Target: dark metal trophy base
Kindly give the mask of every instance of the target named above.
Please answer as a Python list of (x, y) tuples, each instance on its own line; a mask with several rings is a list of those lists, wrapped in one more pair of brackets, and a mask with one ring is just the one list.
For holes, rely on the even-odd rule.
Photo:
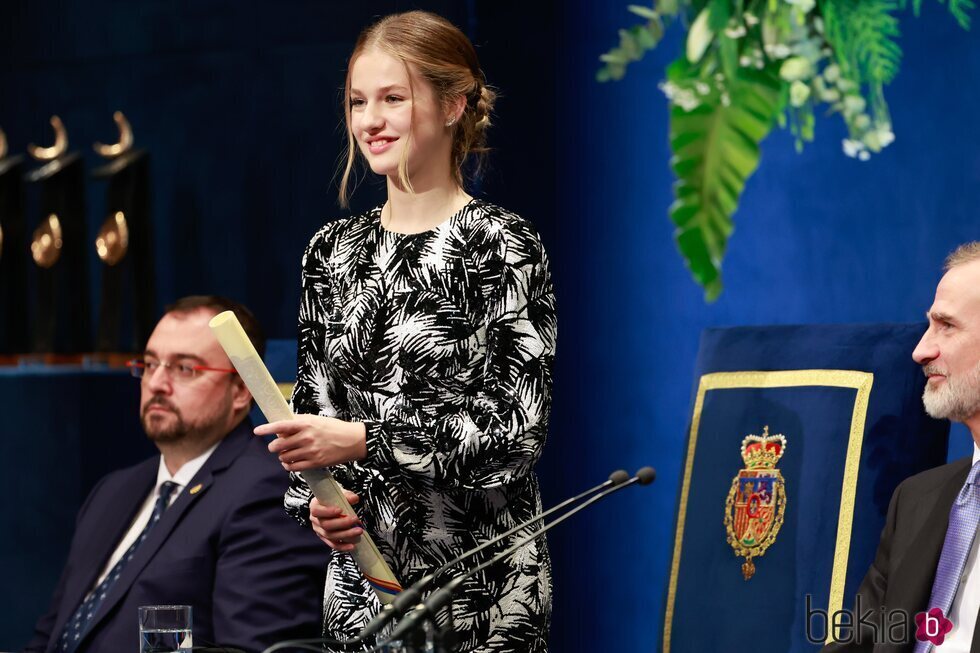
[[(23, 185), (23, 156), (12, 156), (0, 160), (0, 314), (3, 318), (0, 322), (0, 365), (15, 364), (17, 355), (30, 350), (28, 288), (27, 273), (30, 266), (27, 256)], [(14, 363), (6, 362), (13, 359)]]
[[(35, 260), (36, 294), (32, 351), (39, 354), (76, 355), (91, 351), (89, 290), (86, 256), (84, 209), (84, 165), (78, 153), (70, 153), (49, 162), (27, 174), (27, 181), (41, 183), (39, 222), (32, 248)], [(48, 240), (43, 240), (43, 230), (47, 230)]]
[[(142, 351), (154, 325), (155, 287), (150, 209), (150, 157), (145, 150), (130, 150), (93, 171), (93, 178), (108, 180), (104, 223), (97, 241), (97, 250), (102, 263), (101, 305), (98, 320), (96, 351), (99, 358), (111, 358), (111, 352)], [(128, 322), (131, 328), (123, 329)]]

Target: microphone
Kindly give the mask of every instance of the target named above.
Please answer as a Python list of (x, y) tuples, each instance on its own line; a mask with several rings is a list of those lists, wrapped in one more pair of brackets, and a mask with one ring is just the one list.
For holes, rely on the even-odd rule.
[(474, 548), (456, 557), (401, 591), (390, 604), (384, 605), (379, 613), (373, 617), (357, 636), (344, 641), (323, 638), (282, 641), (268, 648), (262, 653), (272, 653), (283, 648), (295, 647), (304, 648), (324, 643), (337, 646), (359, 643), (380, 631), (393, 619), (402, 615), (418, 604), (422, 593), (436, 578), (444, 574), (449, 568), (489, 547), (503, 539), (540, 521), (571, 504), (597, 492), (626, 483), (630, 478), (625, 470), (616, 470), (602, 483), (562, 502), (542, 513), (534, 516), (509, 530)]
[(374, 616), (357, 636), (347, 641), (351, 643), (360, 642), (382, 630), (387, 623), (411, 609), (419, 602), (422, 592), (431, 585), (433, 581), (453, 566), (507, 537), (526, 528), (575, 502), (597, 492), (626, 483), (630, 477), (625, 470), (616, 470), (602, 483), (588, 490), (566, 500), (546, 511), (537, 515), (484, 543), (456, 557), (401, 591), (390, 604), (384, 606), (380, 613)]
[(632, 478), (611, 486), (560, 516), (533, 533), (525, 537), (509, 548), (485, 562), (457, 576), (432, 594), (405, 616), (388, 637), (386, 643), (399, 639), (419, 626), (429, 614), (433, 614), (450, 602), (452, 594), (469, 577), (509, 556), (528, 543), (541, 536), (549, 530), (585, 508), (624, 488), (634, 484), (649, 485), (656, 479), (656, 471), (651, 467), (642, 467)]

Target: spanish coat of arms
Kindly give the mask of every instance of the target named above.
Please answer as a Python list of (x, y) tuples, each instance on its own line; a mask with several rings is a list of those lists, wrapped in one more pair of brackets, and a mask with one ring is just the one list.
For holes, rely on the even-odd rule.
[(744, 579), (749, 580), (755, 572), (754, 558), (762, 556), (769, 546), (773, 544), (783, 523), (786, 504), (785, 482), (776, 465), (785, 452), (787, 439), (781, 434), (769, 435), (767, 425), (762, 436), (749, 435), (742, 440), (741, 455), (745, 465), (733, 480), (728, 494), (724, 521), (727, 532), (727, 540), (737, 556), (746, 558), (742, 568)]

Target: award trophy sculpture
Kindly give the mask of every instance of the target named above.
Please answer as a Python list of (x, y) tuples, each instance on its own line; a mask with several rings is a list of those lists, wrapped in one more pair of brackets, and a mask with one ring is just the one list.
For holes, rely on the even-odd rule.
[(29, 155), (44, 164), (26, 175), (27, 182), (40, 183), (40, 220), (32, 235), (30, 249), (36, 269), (36, 314), (33, 330), (32, 352), (48, 355), (51, 362), (80, 362), (82, 353), (90, 351), (90, 312), (89, 289), (84, 244), (84, 165), (78, 152), (69, 153), (67, 132), (59, 116), (52, 116), (50, 123), (55, 133), (55, 143), (45, 148), (32, 144), (28, 146)]
[(29, 351), (28, 323), (27, 278), (28, 263), (26, 253), (23, 186), (23, 155), (8, 156), (8, 144), (4, 132), (0, 129), (0, 315), (5, 316), (0, 322), (0, 364), (15, 364), (15, 356)]
[[(154, 273), (150, 211), (150, 192), (149, 155), (143, 150), (133, 149), (134, 139), (130, 124), (122, 112), (116, 111), (113, 116), (119, 132), (119, 141), (113, 144), (94, 143), (95, 152), (110, 161), (92, 172), (94, 178), (107, 180), (105, 218), (95, 241), (96, 252), (102, 264), (101, 305), (98, 320), (96, 351), (103, 355), (113, 352), (134, 352), (142, 350), (153, 327), (155, 277)], [(131, 328), (124, 330), (124, 324), (131, 324)]]

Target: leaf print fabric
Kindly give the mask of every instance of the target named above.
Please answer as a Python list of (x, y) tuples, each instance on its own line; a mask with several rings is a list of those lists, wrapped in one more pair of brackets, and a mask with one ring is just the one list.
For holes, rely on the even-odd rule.
[[(445, 562), (528, 519), (542, 509), (534, 467), (545, 441), (550, 408), (556, 333), (555, 301), (545, 252), (534, 228), (523, 218), (481, 200), (473, 200), (458, 213), (429, 232), (407, 235), (387, 231), (380, 225), (380, 210), (326, 224), (313, 238), (304, 256), (299, 331), (298, 371), (292, 410), (366, 423), (367, 459), (330, 468), (339, 483), (362, 497), (355, 510), (404, 587)], [(551, 572), (547, 546), (542, 538), (469, 580), (457, 594), (451, 614), (464, 651), (545, 651), (551, 611)], [(380, 606), (348, 554), (334, 554), (329, 564), (324, 601), (324, 636), (341, 639), (354, 636)], [(285, 501), (287, 511), (307, 526), (310, 490), (295, 473)], [(513, 544), (523, 532), (464, 564), (471, 567)]]

